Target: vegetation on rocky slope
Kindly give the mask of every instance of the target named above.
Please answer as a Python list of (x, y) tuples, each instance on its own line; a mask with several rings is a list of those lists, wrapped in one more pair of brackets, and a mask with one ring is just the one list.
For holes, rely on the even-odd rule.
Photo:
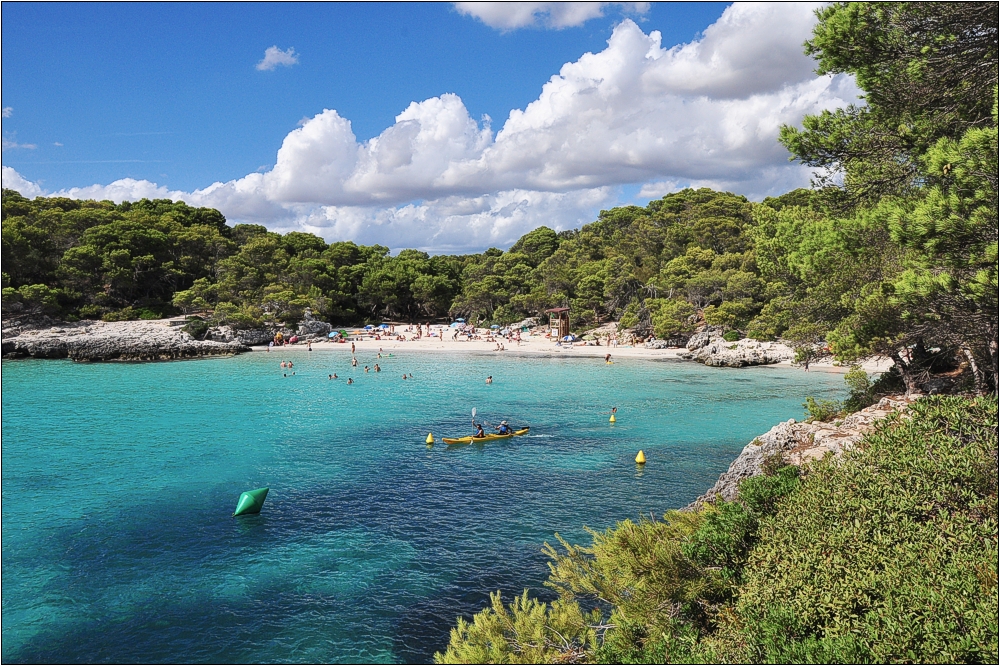
[(987, 663), (998, 659), (997, 406), (995, 398), (934, 397), (915, 402), (909, 418), (887, 418), (852, 451), (799, 468), (775, 462), (762, 475), (743, 481), (737, 501), (707, 505), (695, 512), (668, 512), (662, 520), (624, 521), (606, 532), (592, 532), (594, 542), (585, 548), (561, 541), (561, 548), (545, 547), (552, 560), (548, 583), (560, 596), (550, 605), (524, 596), (506, 607), (496, 594), (491, 607), (453, 629), (449, 646), (435, 657), (441, 663), (603, 662), (608, 663), (866, 663), (874, 662)]

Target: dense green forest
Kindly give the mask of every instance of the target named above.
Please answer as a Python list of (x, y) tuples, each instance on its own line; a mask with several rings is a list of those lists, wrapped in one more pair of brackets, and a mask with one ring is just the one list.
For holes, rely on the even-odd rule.
[(511, 323), (555, 306), (571, 305), (573, 329), (581, 330), (612, 320), (660, 338), (680, 338), (706, 322), (755, 339), (788, 339), (804, 356), (827, 347), (843, 362), (877, 354), (892, 358), (910, 387), (933, 372), (967, 364), (979, 390), (996, 390), (998, 376), (997, 15), (990, 4), (854, 4), (825, 8), (807, 49), (817, 60), (819, 74), (850, 72), (864, 91), (866, 104), (806, 117), (801, 128), (784, 127), (779, 138), (797, 161), (818, 168), (815, 186), (752, 203), (738, 194), (687, 189), (648, 203), (602, 211), (597, 220), (577, 230), (534, 229), (508, 249), (461, 256), (434, 256), (412, 249), (390, 256), (388, 248), (326, 241), (308, 233), (276, 234), (259, 225), (228, 225), (220, 212), (165, 200), (114, 203), (53, 198), (28, 200), (6, 189), (2, 199), (3, 306), (5, 314), (39, 312), (66, 318), (150, 319), (182, 311), (212, 310), (215, 322), (247, 327), (300, 320), (305, 308), (334, 324), (463, 316), (481, 323)]

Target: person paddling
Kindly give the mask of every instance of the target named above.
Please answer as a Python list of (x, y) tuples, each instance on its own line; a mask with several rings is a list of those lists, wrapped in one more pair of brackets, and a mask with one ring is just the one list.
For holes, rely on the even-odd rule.
[(473, 436), (473, 438), (485, 438), (485, 433), (482, 424), (478, 424), (473, 421), (473, 425), (477, 428), (477, 432)]
[(495, 427), (498, 432), (498, 434), (503, 435), (511, 434), (511, 430), (506, 420), (502, 420), (500, 425)]

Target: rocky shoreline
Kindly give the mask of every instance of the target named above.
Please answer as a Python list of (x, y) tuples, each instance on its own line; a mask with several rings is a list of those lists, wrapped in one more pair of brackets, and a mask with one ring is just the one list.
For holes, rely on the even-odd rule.
[(116, 322), (86, 321), (71, 323), (60, 322), (45, 328), (31, 328), (18, 326), (19, 322), (5, 323), (2, 333), (2, 358), (38, 358), (55, 359), (68, 358), (75, 361), (154, 361), (188, 359), (211, 356), (229, 356), (251, 350), (247, 344), (237, 339), (231, 341), (197, 340), (165, 320)]
[(831, 423), (821, 422), (796, 422), (795, 418), (779, 424), (746, 445), (742, 451), (711, 488), (685, 509), (695, 509), (703, 504), (720, 500), (729, 501), (736, 499), (739, 483), (748, 478), (761, 474), (766, 461), (774, 456), (781, 456), (783, 463), (800, 466), (829, 454), (836, 456), (854, 447), (874, 426), (875, 422), (896, 411), (906, 412), (911, 404), (923, 396), (917, 395), (898, 395), (883, 397), (878, 403)]

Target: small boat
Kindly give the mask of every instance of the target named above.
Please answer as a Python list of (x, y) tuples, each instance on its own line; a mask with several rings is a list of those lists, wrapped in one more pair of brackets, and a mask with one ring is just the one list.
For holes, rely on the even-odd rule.
[(451, 445), (458, 444), (466, 444), (484, 442), (511, 438), (515, 436), (521, 436), (527, 434), (530, 430), (529, 426), (505, 435), (497, 434), (488, 434), (482, 437), (471, 436), (456, 438), (442, 438), (443, 443)]

